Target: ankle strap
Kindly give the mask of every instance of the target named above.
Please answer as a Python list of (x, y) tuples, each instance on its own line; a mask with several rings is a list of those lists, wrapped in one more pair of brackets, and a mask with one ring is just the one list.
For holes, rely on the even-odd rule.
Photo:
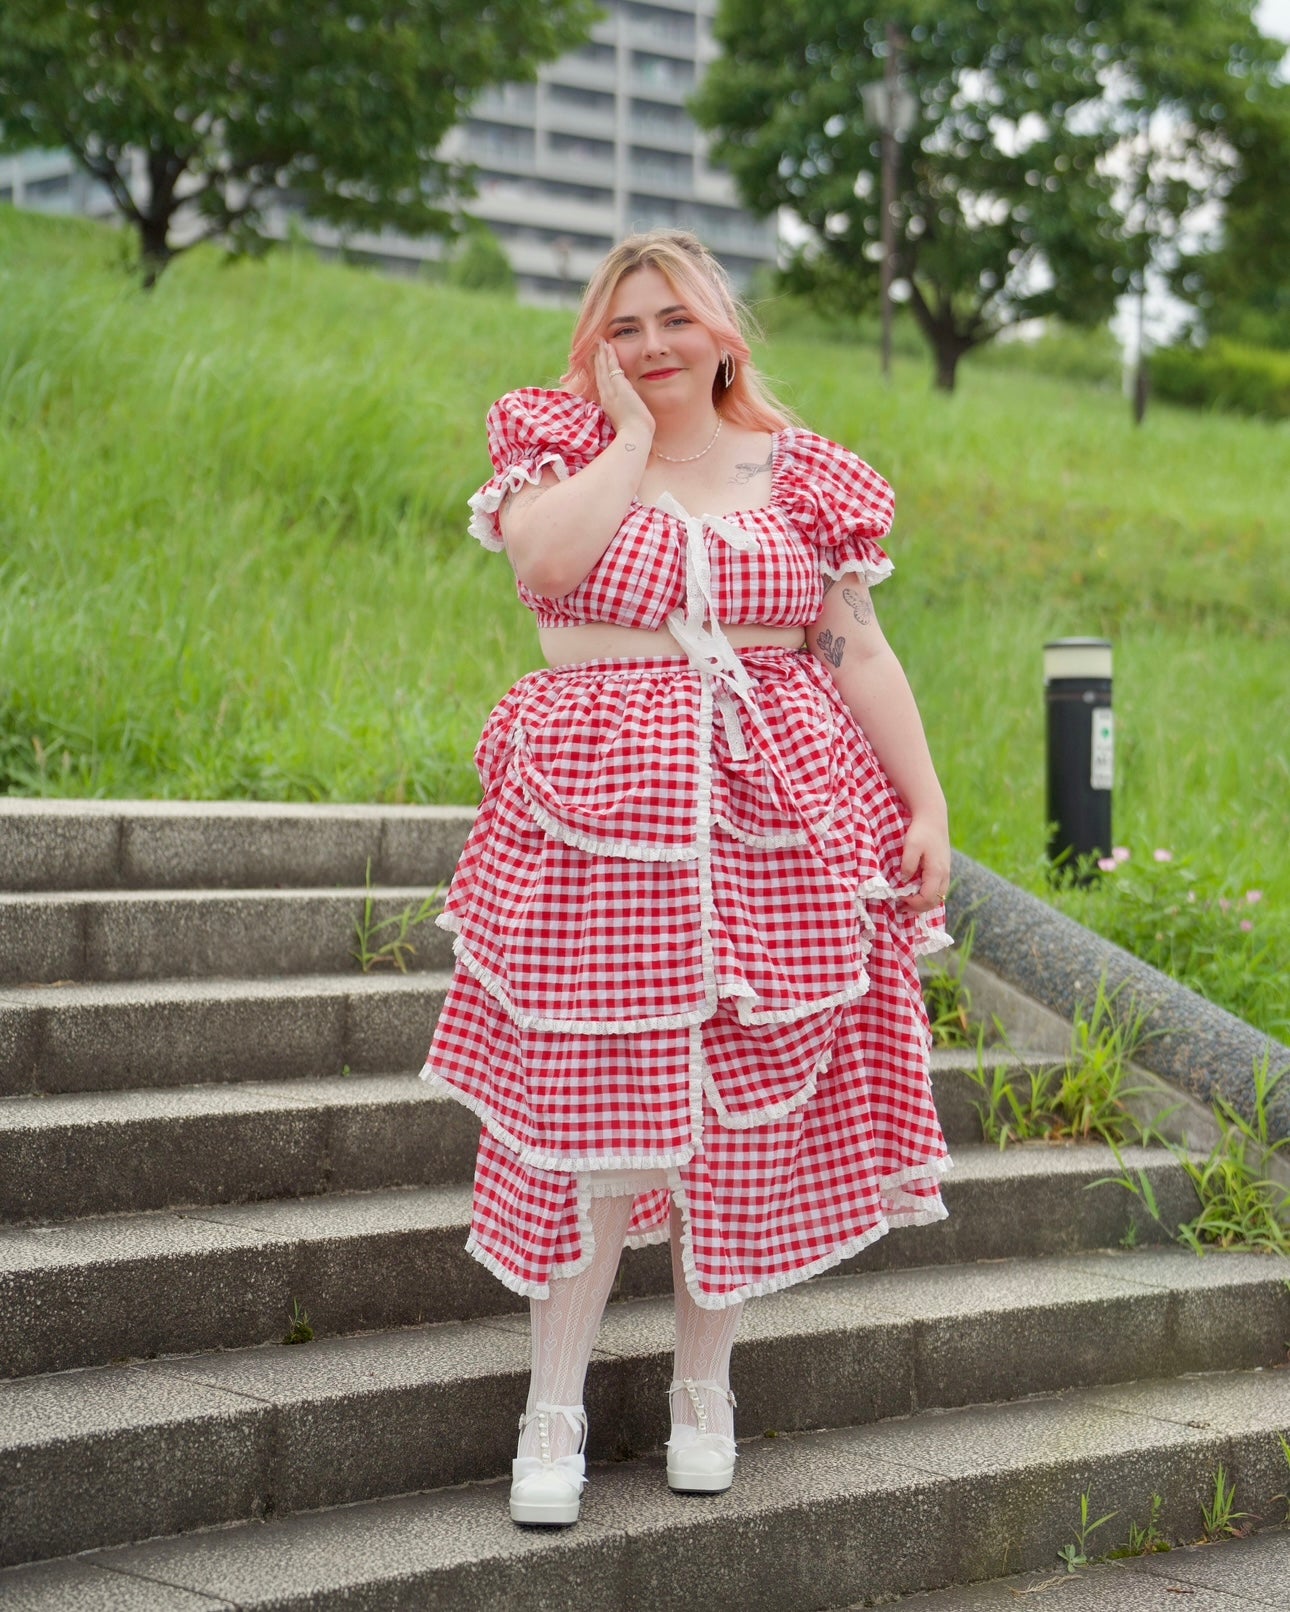
[(688, 1392), (692, 1389), (708, 1389), (721, 1395), (732, 1407), (736, 1407), (737, 1403), (733, 1391), (724, 1385), (712, 1380), (684, 1378), (675, 1380), (671, 1383), (668, 1393), (669, 1397), (678, 1390), (683, 1389)]
[(731, 1407), (735, 1407), (736, 1403), (733, 1393), (723, 1385), (711, 1380), (685, 1378), (673, 1381), (669, 1390), (669, 1406), (673, 1393), (682, 1389), (688, 1396), (693, 1407), (699, 1434), (706, 1435), (708, 1430), (707, 1409), (699, 1390), (705, 1389), (724, 1397)]
[(518, 1421), (521, 1434), (530, 1423), (537, 1420), (539, 1429), (539, 1437), (544, 1459), (549, 1459), (549, 1442), (550, 1416), (561, 1415), (579, 1439), (578, 1454), (584, 1450), (588, 1431), (586, 1412), (583, 1405), (561, 1405), (537, 1400), (532, 1411), (523, 1413)]

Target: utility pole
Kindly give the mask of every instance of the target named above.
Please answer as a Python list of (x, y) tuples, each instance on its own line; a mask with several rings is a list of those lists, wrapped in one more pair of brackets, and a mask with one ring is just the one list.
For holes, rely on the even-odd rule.
[(883, 80), (885, 93), (881, 137), (881, 312), (882, 324), (881, 347), (881, 371), (885, 383), (891, 379), (893, 310), (891, 293), (895, 250), (895, 222), (893, 212), (896, 184), (896, 111), (899, 80), (899, 37), (894, 22), (886, 23), (886, 51)]
[(884, 380), (891, 380), (893, 307), (891, 292), (895, 269), (896, 239), (895, 203), (898, 180), (898, 142), (913, 128), (918, 112), (917, 99), (901, 81), (900, 70), (901, 36), (895, 24), (888, 22), (885, 28), (885, 53), (882, 78), (860, 86), (866, 120), (880, 130), (880, 234), (881, 366)]

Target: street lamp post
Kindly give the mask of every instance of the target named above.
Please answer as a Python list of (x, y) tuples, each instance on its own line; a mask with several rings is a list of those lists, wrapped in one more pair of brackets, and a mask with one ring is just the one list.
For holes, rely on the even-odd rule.
[(894, 201), (897, 182), (897, 142), (912, 129), (917, 113), (917, 99), (900, 81), (899, 66), (900, 37), (894, 23), (886, 24), (886, 47), (883, 78), (862, 86), (861, 93), (867, 120), (879, 128), (881, 135), (880, 191), (881, 255), (880, 273), (882, 337), (881, 364), (884, 380), (890, 380), (892, 352), (892, 286), (895, 251)]

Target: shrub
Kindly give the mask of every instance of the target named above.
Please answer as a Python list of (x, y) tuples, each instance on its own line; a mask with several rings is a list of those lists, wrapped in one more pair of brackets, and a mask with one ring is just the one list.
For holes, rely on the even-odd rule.
[(1197, 407), (1211, 407), (1279, 419), (1290, 417), (1290, 353), (1246, 346), (1216, 337), (1201, 350), (1186, 346), (1163, 349), (1151, 356), (1150, 367), (1153, 390), (1162, 399)]
[(1106, 325), (1084, 331), (1052, 320), (1041, 337), (1030, 340), (1017, 338), (992, 342), (968, 355), (968, 361), (1000, 369), (1023, 369), (1030, 373), (1116, 388), (1122, 384), (1123, 357), (1119, 344)]
[(448, 266), (447, 281), (460, 289), (512, 293), (515, 289), (515, 275), (503, 248), (491, 231), (482, 227), (470, 232)]

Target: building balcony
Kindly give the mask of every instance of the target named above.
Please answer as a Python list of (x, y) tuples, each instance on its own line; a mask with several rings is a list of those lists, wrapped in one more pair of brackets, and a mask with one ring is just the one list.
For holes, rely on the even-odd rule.
[(644, 143), (688, 154), (693, 152), (696, 132), (694, 126), (685, 115), (679, 114), (667, 119), (647, 117), (634, 114), (629, 116), (627, 126), (630, 137)]
[(693, 192), (693, 172), (684, 168), (631, 160), (628, 169), (629, 182), (634, 188), (670, 196), (689, 197)]
[(693, 27), (687, 32), (681, 28), (669, 28), (628, 18), (624, 24), (623, 38), (630, 44), (645, 50), (657, 51), (692, 62), (695, 54), (695, 35)]
[(603, 203), (576, 203), (557, 197), (550, 197), (531, 187), (513, 186), (490, 186), (468, 204), (470, 213), (484, 221), (519, 226), (547, 227), (580, 234), (603, 234), (613, 236), (616, 214), (612, 193), (607, 191)]
[(548, 131), (577, 135), (582, 134), (601, 140), (614, 140), (616, 133), (616, 111), (612, 103), (602, 112), (555, 100), (548, 97), (544, 102), (541, 119), (543, 125)]
[(576, 54), (569, 54), (541, 72), (540, 80), (545, 83), (554, 83), (600, 91), (612, 90), (617, 82), (618, 72), (616, 59), (604, 60), (592, 60)]

